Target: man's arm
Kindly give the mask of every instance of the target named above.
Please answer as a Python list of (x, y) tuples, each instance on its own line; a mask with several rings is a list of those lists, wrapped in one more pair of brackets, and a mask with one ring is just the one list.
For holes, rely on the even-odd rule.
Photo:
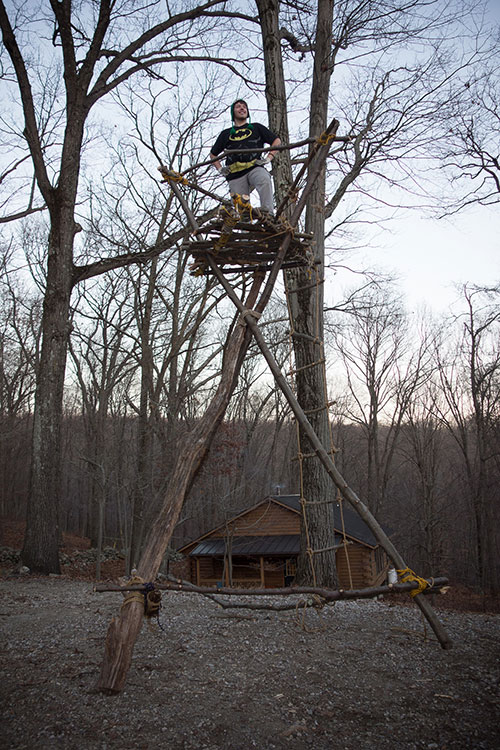
[[(282, 145), (281, 144), (281, 139), (277, 136), (271, 144), (271, 148)], [(267, 153), (271, 160), (274, 158), (276, 152), (271, 151), (267, 152)]]
[(218, 171), (220, 171), (222, 167), (221, 161), (212, 152), (209, 154), (209, 158), (214, 161), (212, 162), (215, 167)]
[(209, 158), (213, 160), (213, 164), (219, 173), (222, 168), (222, 162), (218, 159), (218, 155), (225, 150), (227, 142), (227, 137), (229, 133), (228, 128), (219, 134), (214, 145), (213, 146), (209, 155)]
[[(260, 166), (264, 166), (272, 161), (276, 154), (276, 153), (271, 150), (263, 153), (261, 151), (261, 157), (255, 161), (256, 165)], [(271, 148), (276, 147), (281, 145), (281, 139), (277, 136), (271, 141), (273, 142), (269, 141)]]

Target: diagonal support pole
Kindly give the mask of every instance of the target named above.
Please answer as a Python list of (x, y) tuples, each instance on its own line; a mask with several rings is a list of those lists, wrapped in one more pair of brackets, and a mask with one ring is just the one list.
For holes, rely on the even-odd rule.
[[(148, 534), (147, 541), (138, 566), (138, 575), (145, 581), (155, 580), (166, 548), (175, 527), (185, 498), (203, 461), (217, 427), (223, 418), (235, 386), (252, 335), (246, 326), (236, 326), (227, 343), (220, 381), (216, 392), (196, 427), (179, 445), (179, 454), (172, 473), (162, 505)], [(142, 625), (143, 609), (141, 602), (131, 601), (110, 624), (106, 635), (105, 652), (97, 687), (102, 692), (113, 695), (123, 689), (131, 663), (134, 646)], [(239, 299), (231, 286), (231, 293), (245, 309), (250, 308), (262, 313), (268, 301), (291, 239), (293, 230), (297, 224), (309, 193), (328, 152), (328, 143), (319, 145), (314, 151), (309, 177), (291, 218), (290, 228), (282, 242), (262, 291), (261, 287), (264, 281), (264, 274), (256, 272), (245, 306)], [(172, 190), (179, 200), (193, 229), (199, 225), (175, 182), (171, 184)], [(215, 266), (214, 258), (207, 254), (207, 258)]]
[[(166, 548), (175, 527), (185, 498), (203, 461), (217, 427), (224, 416), (251, 338), (251, 332), (247, 326), (237, 326), (228, 340), (218, 388), (196, 428), (181, 441), (178, 455), (162, 505), (148, 535), (146, 545), (138, 565), (138, 575), (145, 581), (155, 580)], [(97, 686), (98, 690), (108, 694), (120, 692), (125, 684), (132, 657), (134, 646), (142, 625), (143, 615), (143, 604), (133, 600), (110, 623), (106, 638), (104, 657)], [(290, 228), (282, 242), (264, 287), (260, 292), (265, 275), (256, 272), (245, 305), (226, 281), (211, 255), (207, 253), (207, 260), (238, 309), (245, 313), (250, 309), (254, 315), (263, 311), (271, 295), (274, 284), (285, 257), (294, 229), (298, 222), (306, 200), (328, 153), (328, 139), (322, 140), (311, 150), (309, 178), (290, 219)], [(199, 228), (197, 222), (176, 184), (172, 183), (172, 190), (179, 200), (193, 229)], [(335, 119), (324, 132), (328, 136), (335, 126)]]
[[(293, 393), (272, 353), (268, 347), (257, 323), (255, 311), (245, 307), (213, 260), (212, 256), (208, 255), (208, 262), (212, 271), (234, 304), (241, 313), (244, 320), (251, 331), (274, 377), (276, 383), (283, 393), (297, 420), (303, 429), (318, 457), (336, 486), (365, 522), (395, 565), (397, 569), (406, 569), (407, 565), (402, 557), (371, 512), (345, 480), (326, 451)], [(441, 645), (445, 650), (451, 648), (452, 643), (429, 602), (420, 594), (414, 597), (415, 601), (428, 621)]]

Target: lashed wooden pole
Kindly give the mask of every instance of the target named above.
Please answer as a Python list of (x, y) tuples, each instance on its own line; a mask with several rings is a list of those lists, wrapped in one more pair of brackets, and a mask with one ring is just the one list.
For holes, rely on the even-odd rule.
[[(295, 149), (307, 145), (317, 145), (318, 139), (314, 136), (289, 144), (282, 144), (279, 146), (271, 146), (258, 149), (262, 153), (267, 153), (271, 151), (276, 152)], [(183, 177), (193, 171), (209, 165), (213, 165), (216, 161), (221, 160), (230, 155), (241, 153), (241, 150), (235, 149), (227, 149), (214, 159), (210, 159), (200, 162), (185, 170), (181, 173)], [(335, 133), (332, 139), (333, 142), (346, 143), (352, 142), (352, 136), (337, 136)], [(331, 128), (324, 132), (332, 132)], [(334, 122), (338, 125), (338, 121), (334, 120)]]
[[(245, 307), (233, 290), (209, 254), (208, 259), (211, 270), (224, 288), (227, 294), (241, 313), (263, 355), (267, 362), (277, 384), (283, 393), (298, 422), (307, 436), (316, 454), (336, 486), (365, 522), (398, 570), (405, 570), (407, 566), (404, 560), (371, 512), (347, 483), (337, 468), (312, 427), (266, 343), (257, 323), (257, 317), (254, 311)], [(417, 594), (415, 601), (429, 622), (444, 650), (452, 647), (452, 643), (430, 604), (423, 596)]]
[[(369, 598), (380, 595), (404, 593), (410, 593), (419, 587), (418, 582), (397, 583), (370, 587), (359, 589), (327, 589), (319, 587), (305, 587), (293, 586), (282, 588), (243, 589), (199, 586), (181, 580), (158, 584), (155, 584), (155, 588), (161, 591), (170, 591), (196, 593), (205, 595), (212, 594), (223, 596), (267, 596), (316, 595), (328, 602)], [(96, 593), (134, 591), (144, 592), (145, 588), (143, 585), (131, 585), (98, 584), (93, 588)], [(427, 586), (421, 594), (425, 595), (434, 594), (449, 583), (449, 579), (445, 577), (425, 579)]]
[[(187, 435), (178, 447), (178, 457), (160, 510), (149, 532), (144, 551), (138, 564), (138, 575), (145, 581), (151, 581), (155, 579), (187, 494), (206, 455), (216, 429), (223, 418), (236, 383), (251, 337), (249, 329), (243, 325), (235, 328), (226, 348), (219, 385), (215, 395), (193, 431)], [(143, 623), (143, 606), (141, 601), (129, 600), (118, 616), (111, 621), (106, 637), (105, 652), (97, 687), (100, 691), (109, 694), (120, 692), (124, 687), (132, 659), (133, 649)], [(290, 230), (284, 238), (259, 300), (258, 296), (264, 275), (256, 272), (251, 290), (243, 307), (254, 308), (260, 313), (265, 309), (290, 243), (293, 230), (299, 219), (307, 198), (328, 154), (328, 140), (312, 149), (310, 156), (311, 167), (306, 185), (290, 220)], [(180, 201), (193, 228), (197, 228), (196, 220), (174, 182), (170, 185)], [(335, 119), (329, 127), (334, 128)]]

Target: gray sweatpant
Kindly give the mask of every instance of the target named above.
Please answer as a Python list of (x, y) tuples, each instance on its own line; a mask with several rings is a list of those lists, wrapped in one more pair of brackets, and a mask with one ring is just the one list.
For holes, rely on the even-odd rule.
[(263, 166), (256, 166), (248, 173), (240, 177), (232, 179), (228, 182), (230, 194), (249, 195), (255, 188), (259, 194), (261, 208), (273, 214), (274, 205), (271, 175)]

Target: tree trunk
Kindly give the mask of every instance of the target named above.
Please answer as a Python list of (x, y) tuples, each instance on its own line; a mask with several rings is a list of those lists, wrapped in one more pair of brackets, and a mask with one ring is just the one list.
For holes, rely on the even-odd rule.
[[(306, 269), (286, 273), (289, 296), (290, 326), (295, 335), (293, 339), (296, 368), (297, 397), (302, 407), (308, 414), (312, 425), (326, 447), (330, 444), (329, 414), (325, 407), (326, 395), (323, 364), (311, 367), (311, 363), (322, 360), (323, 311), (324, 228), (325, 174), (324, 168), (311, 190), (306, 209), (306, 230), (314, 235), (319, 284), (311, 283), (310, 271)], [(328, 476), (315, 455), (302, 461), (301, 493), (308, 500), (323, 504), (306, 506), (301, 531), (301, 551), (297, 574), (297, 582), (331, 586), (337, 585), (334, 545), (334, 528), (333, 505), (335, 494)], [(279, 29), (279, 3), (272, 0), (256, 0), (262, 33), (266, 81), (266, 95), (271, 129), (276, 131), (284, 142), (289, 142), (285, 83)], [(319, 136), (327, 127), (329, 82), (331, 77), (330, 54), (332, 37), (333, 1), (319, 2), (312, 88), (311, 92), (309, 136)], [(291, 154), (286, 150), (273, 163), (273, 173), (278, 201), (283, 199), (292, 181)], [(306, 436), (300, 431), (299, 453), (306, 454), (313, 453)], [(328, 549), (311, 557), (312, 549)]]
[[(314, 236), (314, 250), (316, 269), (312, 276), (306, 268), (289, 274), (289, 294), (296, 372), (297, 398), (311, 425), (327, 451), (331, 449), (330, 429), (323, 346), (324, 271), (325, 197), (325, 168), (323, 168), (311, 192), (306, 209), (306, 231)], [(302, 526), (301, 547), (297, 570), (297, 583), (335, 587), (338, 585), (334, 550), (334, 512), (335, 490), (323, 466), (318, 460), (306, 435), (299, 427), (300, 453), (304, 455), (302, 463), (302, 493), (306, 501), (320, 504), (305, 506), (306, 519)], [(310, 106), (309, 137), (319, 136), (327, 127), (329, 86), (332, 71), (331, 62), (333, 7), (333, 0), (319, 0)], [(329, 550), (315, 555), (313, 550)]]
[[(279, 0), (256, 0), (262, 35), (264, 57), (265, 79), (266, 83), (265, 90), (270, 129), (278, 135), (284, 144), (289, 143), (288, 117), (285, 78), (284, 74), (279, 27)], [(272, 171), (277, 201), (281, 202), (292, 182), (291, 154), (288, 149), (280, 152), (272, 161)]]
[(37, 377), (32, 444), (32, 460), (25, 540), (20, 559), (32, 570), (43, 573), (60, 573), (59, 550), (60, 537), (58, 500), (61, 493), (61, 430), (64, 382), (69, 334), (69, 317), (72, 282), (72, 250), (76, 227), (71, 209), (59, 209), (51, 212), (52, 226), (49, 243), (47, 282), (42, 319), (42, 339), (41, 354)]

